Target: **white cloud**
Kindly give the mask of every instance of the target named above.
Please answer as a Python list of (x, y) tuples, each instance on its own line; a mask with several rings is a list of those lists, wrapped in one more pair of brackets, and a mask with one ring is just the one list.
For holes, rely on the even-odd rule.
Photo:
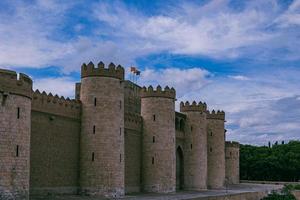
[(155, 86), (160, 85), (163, 87), (167, 86), (176, 88), (177, 97), (180, 98), (188, 92), (198, 91), (210, 82), (208, 78), (213, 75), (205, 69), (197, 68), (182, 69), (178, 68), (167, 68), (165, 69), (161, 69), (157, 70), (153, 69), (146, 69), (142, 72), (140, 80), (141, 84), (148, 86), (149, 85)]
[(60, 77), (58, 78), (50, 78), (34, 79), (33, 85), (33, 89), (36, 90), (37, 88), (40, 92), (45, 91), (46, 93), (50, 93), (50, 92), (54, 95), (58, 94), (57, 95), (61, 96), (74, 98), (75, 94), (75, 81), (68, 77)]
[(287, 27), (295, 25), (300, 25), (300, 0), (296, 0), (292, 2), (286, 11), (275, 20), (275, 22), (279, 24), (282, 28)]
[(38, 67), (52, 65), (56, 59), (63, 57), (64, 53), (68, 51), (68, 44), (63, 43), (50, 39), (53, 32), (59, 28), (61, 18), (63, 18), (63, 14), (67, 7), (65, 4), (59, 4), (59, 6), (53, 1), (40, 1), (34, 5), (30, 5), (20, 2), (10, 2), (13, 9), (12, 13), (0, 13), (0, 65), (15, 66)]
[[(273, 38), (273, 34), (262, 31), (262, 27), (268, 23), (268, 17), (262, 12), (257, 11), (254, 9), (245, 11), (240, 13), (236, 12), (229, 12), (225, 3), (220, 1), (212, 1), (204, 6), (190, 5), (185, 4), (177, 10), (176, 14), (171, 16), (165, 15), (160, 15), (147, 17), (127, 9), (123, 5), (119, 3), (115, 5), (109, 5), (101, 3), (96, 7), (94, 12), (96, 17), (101, 21), (115, 28), (121, 27), (123, 28), (111, 33), (116, 36), (121, 36), (125, 38), (132, 37), (136, 40), (144, 40), (144, 46), (150, 44), (156, 47), (156, 50), (161, 50), (162, 45), (164, 49), (173, 53), (184, 54), (188, 54), (205, 55), (215, 57), (225, 56), (228, 57), (235, 57), (239, 55), (238, 48), (246, 47), (254, 45), (260, 42), (269, 40)], [(214, 6), (218, 10), (213, 10)], [(222, 6), (222, 9), (216, 7)]]
[(241, 75), (236, 75), (232, 76), (227, 76), (230, 78), (237, 80), (243, 81), (250, 80), (248, 77)]
[[(64, 32), (63, 27), (69, 23), (68, 17), (74, 5), (80, 6), (80, 2), (65, 1), (63, 2), (45, 0), (30, 4), (10, 2), (13, 12), (0, 12), (0, 65), (19, 67), (44, 67), (54, 65), (61, 65), (65, 71), (78, 71), (82, 62), (105, 59), (127, 65), (134, 64), (136, 58), (154, 53), (168, 52), (175, 54), (207, 56), (220, 59), (227, 59), (248, 56), (254, 56), (258, 59), (267, 59), (275, 57), (279, 59), (300, 59), (298, 53), (300, 49), (296, 37), (296, 32), (285, 31), (285, 24), (297, 24), (299, 17), (299, 1), (295, 1), (284, 13), (280, 12), (280, 6), (274, 1), (253, 1), (246, 3), (244, 9), (236, 10), (230, 8), (228, 1), (216, 0), (200, 5), (189, 2), (184, 2), (173, 7), (168, 7), (154, 15), (147, 15), (120, 2), (103, 2), (85, 5), (85, 9), (78, 11), (78, 15), (94, 22), (92, 28), (80, 23), (74, 24), (74, 37), (69, 37), (69, 32)], [(287, 49), (287, 52), (280, 56), (274, 56), (278, 49)], [(83, 27), (91, 32), (89, 34), (83, 33)], [(267, 28), (272, 27), (272, 32)]]

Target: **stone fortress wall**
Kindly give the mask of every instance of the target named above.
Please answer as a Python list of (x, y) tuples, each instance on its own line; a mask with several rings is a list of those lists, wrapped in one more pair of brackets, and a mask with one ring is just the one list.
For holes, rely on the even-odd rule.
[(17, 75), (16, 72), (5, 70), (0, 70), (0, 199), (7, 199), (11, 198), (24, 199), (28, 199), (29, 189), (29, 177), (30, 165), (29, 161), (30, 157), (30, 143), (31, 123), (30, 125), (31, 118), (32, 80), (24, 74)]
[(159, 85), (155, 90), (150, 86), (147, 88), (143, 88), (141, 92), (141, 115), (143, 119), (143, 149), (142, 153), (143, 157), (143, 189), (147, 192), (160, 192), (158, 193), (174, 192), (176, 188), (176, 184), (175, 169), (176, 165), (175, 142), (175, 126), (174, 122), (175, 118), (175, 92), (174, 88), (165, 87), (163, 91)]
[(81, 80), (80, 99), (82, 103), (82, 112), (80, 146), (80, 185), (82, 193), (110, 196), (114, 195), (119, 196), (124, 195), (125, 189), (124, 174), (125, 176), (124, 149), (124, 87), (123, 83), (124, 75), (124, 69), (119, 65), (117, 68), (112, 62), (106, 69), (101, 61), (96, 68), (91, 62), (87, 65), (83, 64), (81, 71)]
[(31, 125), (30, 172), (30, 190), (31, 194), (60, 193), (73, 193), (77, 192), (79, 183), (78, 181), (79, 173), (79, 143), (81, 124), (81, 105), (79, 101), (75, 100), (66, 99), (63, 97), (54, 96), (45, 92), (40, 93), (37, 89), (33, 94), (31, 116)]
[(23, 199), (28, 198), (28, 193), (35, 194), (61, 193), (84, 194), (111, 196), (120, 196), (126, 193), (139, 192), (171, 192), (177, 189), (192, 190), (205, 190), (209, 188), (222, 188), (225, 183), (225, 173), (228, 183), (237, 183), (239, 178), (238, 170), (239, 160), (238, 154), (229, 154), (238, 151), (238, 147), (226, 144), (226, 158), (225, 149), (224, 112), (209, 112), (205, 103), (180, 103), (180, 112), (175, 112), (175, 89), (167, 87), (163, 89), (159, 86), (154, 89), (152, 87), (144, 88), (124, 79), (124, 67), (116, 66), (112, 63), (107, 67), (101, 62), (96, 66), (92, 63), (82, 65), (81, 74), (81, 83), (76, 83), (75, 100), (32, 90), (32, 80), (24, 74), (19, 75), (18, 80), (16, 72), (5, 70), (0, 70), (0, 149), (7, 149), (0, 152), (0, 193), (4, 190), (6, 195), (19, 196)]
[(180, 112), (186, 115), (187, 120), (186, 121), (185, 131), (186, 135), (185, 139), (186, 139), (185, 143), (186, 147), (184, 171), (185, 176), (184, 185), (185, 188), (191, 190), (203, 190), (207, 189), (207, 135), (206, 131), (207, 123), (206, 116), (207, 108), (205, 103), (199, 102), (198, 105), (195, 101), (191, 104), (188, 102), (185, 103), (181, 102), (180, 105)]
[(208, 155), (208, 163), (207, 161), (208, 169), (208, 187), (212, 189), (216, 189), (224, 187), (225, 181), (225, 130), (224, 126), (225, 114), (223, 111), (217, 111), (218, 112), (213, 111), (207, 113), (207, 119), (208, 123), (207, 128), (207, 139), (208, 143), (207, 147)]
[(226, 141), (225, 146), (226, 146), (225, 150), (226, 166), (226, 184), (238, 184), (240, 180), (239, 171), (239, 144), (238, 142), (234, 142)]

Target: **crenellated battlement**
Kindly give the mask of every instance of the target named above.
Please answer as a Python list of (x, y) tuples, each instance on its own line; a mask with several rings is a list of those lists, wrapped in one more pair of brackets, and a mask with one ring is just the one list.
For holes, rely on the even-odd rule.
[(125, 113), (124, 116), (125, 129), (129, 129), (139, 131), (141, 131), (142, 125), (142, 117), (139, 115), (132, 113)]
[(38, 90), (37, 90), (33, 92), (32, 109), (33, 111), (37, 111), (56, 115), (73, 118), (80, 119), (81, 104), (80, 101), (62, 97), (60, 97), (57, 95), (52, 95), (51, 93), (47, 94), (46, 92), (42, 92), (42, 93)]
[(141, 89), (140, 94), (141, 98), (154, 97), (161, 97), (175, 99), (176, 95), (176, 92), (174, 88), (172, 86), (171, 90), (168, 86), (166, 86), (163, 91), (161, 87), (159, 84), (156, 88), (156, 90), (155, 91), (151, 85), (147, 88), (145, 86)]
[(213, 110), (210, 112), (211, 111), (207, 111), (207, 119), (212, 119), (225, 120), (225, 112), (223, 111), (218, 110), (218, 111)]
[(205, 102), (202, 103), (201, 101), (197, 104), (194, 100), (191, 105), (189, 102), (189, 101), (184, 102), (186, 103), (182, 102), (180, 104), (180, 112), (191, 112), (189, 111), (198, 112), (206, 112), (207, 110), (207, 106)]
[(31, 98), (32, 94), (32, 81), (30, 77), (22, 73), (19, 73), (19, 77), (18, 75), (15, 71), (0, 69), (0, 92), (6, 92), (19, 95), (25, 96)]
[(108, 68), (105, 68), (105, 66), (103, 62), (99, 62), (96, 68), (93, 62), (91, 62), (86, 65), (84, 62), (81, 67), (81, 78), (88, 77), (98, 76), (109, 77), (117, 78), (121, 80), (124, 80), (124, 68), (120, 65), (119, 64), (116, 68), (115, 64), (111, 63), (108, 66)]
[(228, 147), (239, 148), (239, 143), (235, 141), (226, 141), (225, 146)]

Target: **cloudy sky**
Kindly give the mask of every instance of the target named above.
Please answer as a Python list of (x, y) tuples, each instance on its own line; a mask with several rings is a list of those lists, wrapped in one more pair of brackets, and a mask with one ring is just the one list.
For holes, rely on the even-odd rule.
[(226, 113), (227, 139), (258, 145), (263, 145), (274, 141), (300, 139), (300, 0), (256, 0), (248, 1), (232, 0), (193, 1), (167, 0), (162, 1), (154, 0), (102, 1), (68, 0), (63, 1), (49, 0), (24, 1), (10, 0), (0, 0), (0, 68), (12, 69), (29, 74), (34, 80), (34, 88), (66, 96), (72, 97), (74, 92), (74, 83), (80, 80), (80, 67), (82, 63), (92, 61), (96, 63), (101, 60), (107, 63), (112, 62), (128, 67), (132, 65), (136, 66), (143, 72), (138, 81), (141, 85), (155, 84), (174, 86), (177, 91), (178, 102), (189, 100), (206, 101), (211, 109), (223, 109)]

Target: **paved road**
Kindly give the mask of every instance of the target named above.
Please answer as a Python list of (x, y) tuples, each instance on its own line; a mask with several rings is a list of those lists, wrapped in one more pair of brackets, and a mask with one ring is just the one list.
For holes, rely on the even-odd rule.
[[(268, 191), (277, 190), (283, 187), (282, 185), (255, 184), (249, 184), (244, 183), (238, 185), (230, 186), (226, 189), (218, 190), (197, 191), (182, 191), (174, 193), (166, 194), (142, 194), (128, 195), (124, 197), (120, 198), (116, 198), (114, 199), (131, 200), (176, 200), (191, 199), (199, 197), (218, 196), (222, 196), (228, 194), (236, 194), (249, 192), (253, 192)], [(108, 198), (94, 197), (90, 196), (68, 195), (62, 195), (58, 196), (35, 196), (29, 199), (36, 200), (104, 200)]]

